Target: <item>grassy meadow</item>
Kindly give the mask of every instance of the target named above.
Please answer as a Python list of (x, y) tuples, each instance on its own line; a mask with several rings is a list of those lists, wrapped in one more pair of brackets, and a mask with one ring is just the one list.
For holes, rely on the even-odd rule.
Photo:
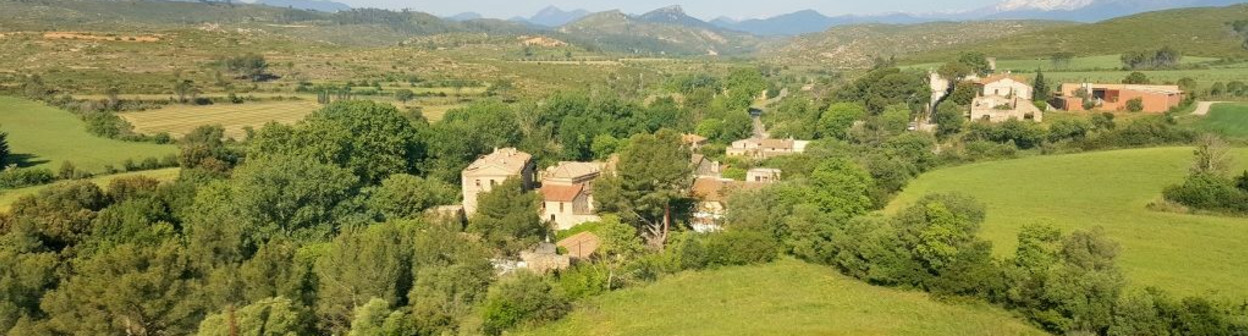
[(650, 285), (606, 294), (580, 303), (568, 317), (540, 329), (517, 333), (521, 335), (850, 335), (1044, 335), (1002, 311), (979, 305), (954, 305), (935, 302), (927, 294), (877, 287), (837, 274), (829, 268), (786, 259), (765, 265), (735, 267), (709, 271), (680, 273)]
[(1208, 115), (1199, 118), (1194, 122), (1194, 127), (1199, 130), (1220, 134), (1231, 137), (1248, 137), (1248, 104), (1241, 104), (1223, 103), (1213, 105)]
[[(1001, 71), (1032, 72), (1038, 69), (1045, 71), (1067, 71), (1090, 70), (1117, 70), (1123, 67), (1120, 53), (1119, 54), (1105, 55), (1078, 57), (1073, 58), (1067, 63), (1059, 65), (1052, 62), (1049, 57), (1043, 57), (1024, 59), (997, 59), (997, 68)], [(1207, 63), (1219, 60), (1218, 58), (1188, 56), (1179, 61), (1185, 65)], [(903, 69), (918, 69), (923, 70), (940, 68), (944, 63), (924, 63), (904, 66)]]
[(219, 104), (203, 106), (172, 105), (159, 109), (137, 112), (130, 112), (118, 114), (135, 126), (133, 131), (145, 134), (168, 133), (176, 138), (180, 138), (200, 126), (209, 125), (220, 125), (225, 127), (225, 136), (241, 140), (245, 137), (244, 128), (249, 126), (257, 129), (270, 122), (293, 124), (322, 107), (315, 100), (289, 101), (235, 104)]
[(8, 140), (11, 152), (20, 159), (19, 163), (25, 166), (40, 166), (55, 170), (64, 162), (70, 161), (80, 169), (98, 173), (107, 165), (119, 166), (123, 161), (130, 159), (136, 161), (151, 157), (163, 157), (177, 152), (177, 147), (173, 145), (160, 145), (148, 143), (127, 142), (99, 137), (86, 132), (84, 123), (71, 113), (28, 100), (9, 97), (0, 97), (0, 130), (9, 133)]
[[(958, 192), (973, 196), (987, 206), (988, 214), (980, 235), (993, 242), (998, 256), (1013, 255), (1017, 235), (1023, 225), (1035, 223), (1049, 223), (1067, 232), (1102, 226), (1110, 237), (1121, 245), (1119, 263), (1135, 286), (1156, 286), (1180, 295), (1208, 294), (1219, 298), (1248, 299), (1248, 286), (1242, 286), (1248, 275), (1248, 219), (1159, 212), (1145, 208), (1151, 202), (1159, 199), (1165, 186), (1182, 182), (1192, 158), (1192, 148), (1168, 147), (1039, 157), (973, 164), (930, 172), (917, 179), (891, 203), (886, 212), (895, 212), (929, 193)], [(1234, 150), (1239, 167), (1248, 166), (1248, 148)]]
[[(147, 176), (162, 181), (171, 181), (176, 180), (179, 176), (180, 168), (167, 168), (165, 169), (125, 173), (96, 177), (89, 180), (105, 189), (110, 182), (118, 178), (138, 176)], [(49, 184), (18, 189), (6, 190), (0, 190), (0, 213), (7, 212), (11, 209), (12, 204), (24, 196), (35, 195), (42, 191), (57, 184)]]

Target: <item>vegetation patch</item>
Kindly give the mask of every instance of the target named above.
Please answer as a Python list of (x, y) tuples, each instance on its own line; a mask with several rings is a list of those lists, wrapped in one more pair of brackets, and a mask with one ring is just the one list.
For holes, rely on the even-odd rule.
[[(167, 168), (165, 169), (125, 173), (95, 177), (89, 180), (103, 188), (108, 186), (112, 181), (121, 178), (126, 178), (140, 176), (148, 177), (160, 181), (165, 182), (172, 181), (178, 178), (180, 170), (179, 168)], [(40, 192), (58, 184), (51, 184), (18, 189), (0, 191), (0, 213), (8, 212), (13, 203), (19, 199), (26, 196), (36, 195)]]
[(1194, 127), (1200, 130), (1219, 134), (1231, 137), (1248, 137), (1248, 105), (1244, 104), (1230, 104), (1224, 103), (1213, 105), (1207, 115), (1195, 122)]

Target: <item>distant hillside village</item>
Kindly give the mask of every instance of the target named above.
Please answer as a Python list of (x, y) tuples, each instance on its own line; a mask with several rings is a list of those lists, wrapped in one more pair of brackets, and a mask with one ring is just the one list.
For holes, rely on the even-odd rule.
[[(1009, 72), (997, 73), (995, 58), (985, 58), (988, 68), (981, 73), (957, 74), (943, 74), (939, 71), (930, 71), (929, 84), (932, 94), (928, 109), (935, 112), (938, 105), (955, 93), (955, 87), (969, 87), (974, 89), (974, 96), (971, 100), (969, 111), (963, 111), (963, 117), (973, 121), (982, 121), (997, 123), (1014, 119), (1038, 122), (1043, 122), (1044, 112), (1061, 110), (1066, 111), (1098, 111), (1164, 113), (1183, 103), (1185, 95), (1179, 85), (1116, 84), (1102, 83), (1062, 83), (1054, 93), (1046, 87), (1041, 93), (1023, 78)], [(933, 129), (932, 124), (925, 129)]]

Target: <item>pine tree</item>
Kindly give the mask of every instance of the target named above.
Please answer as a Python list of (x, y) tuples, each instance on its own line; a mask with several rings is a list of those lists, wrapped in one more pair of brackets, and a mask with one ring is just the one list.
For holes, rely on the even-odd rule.
[(10, 154), (10, 150), (7, 141), (7, 133), (3, 132), (0, 132), (0, 168), (3, 168), (4, 164), (5, 164), (7, 159)]

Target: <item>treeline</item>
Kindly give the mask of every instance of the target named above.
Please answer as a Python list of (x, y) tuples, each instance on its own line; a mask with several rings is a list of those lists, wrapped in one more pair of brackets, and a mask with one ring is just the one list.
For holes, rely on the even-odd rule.
[(1155, 51), (1140, 51), (1126, 52), (1121, 56), (1121, 60), (1127, 70), (1151, 69), (1164, 68), (1172, 68), (1179, 65), (1183, 55), (1180, 51), (1167, 46)]

